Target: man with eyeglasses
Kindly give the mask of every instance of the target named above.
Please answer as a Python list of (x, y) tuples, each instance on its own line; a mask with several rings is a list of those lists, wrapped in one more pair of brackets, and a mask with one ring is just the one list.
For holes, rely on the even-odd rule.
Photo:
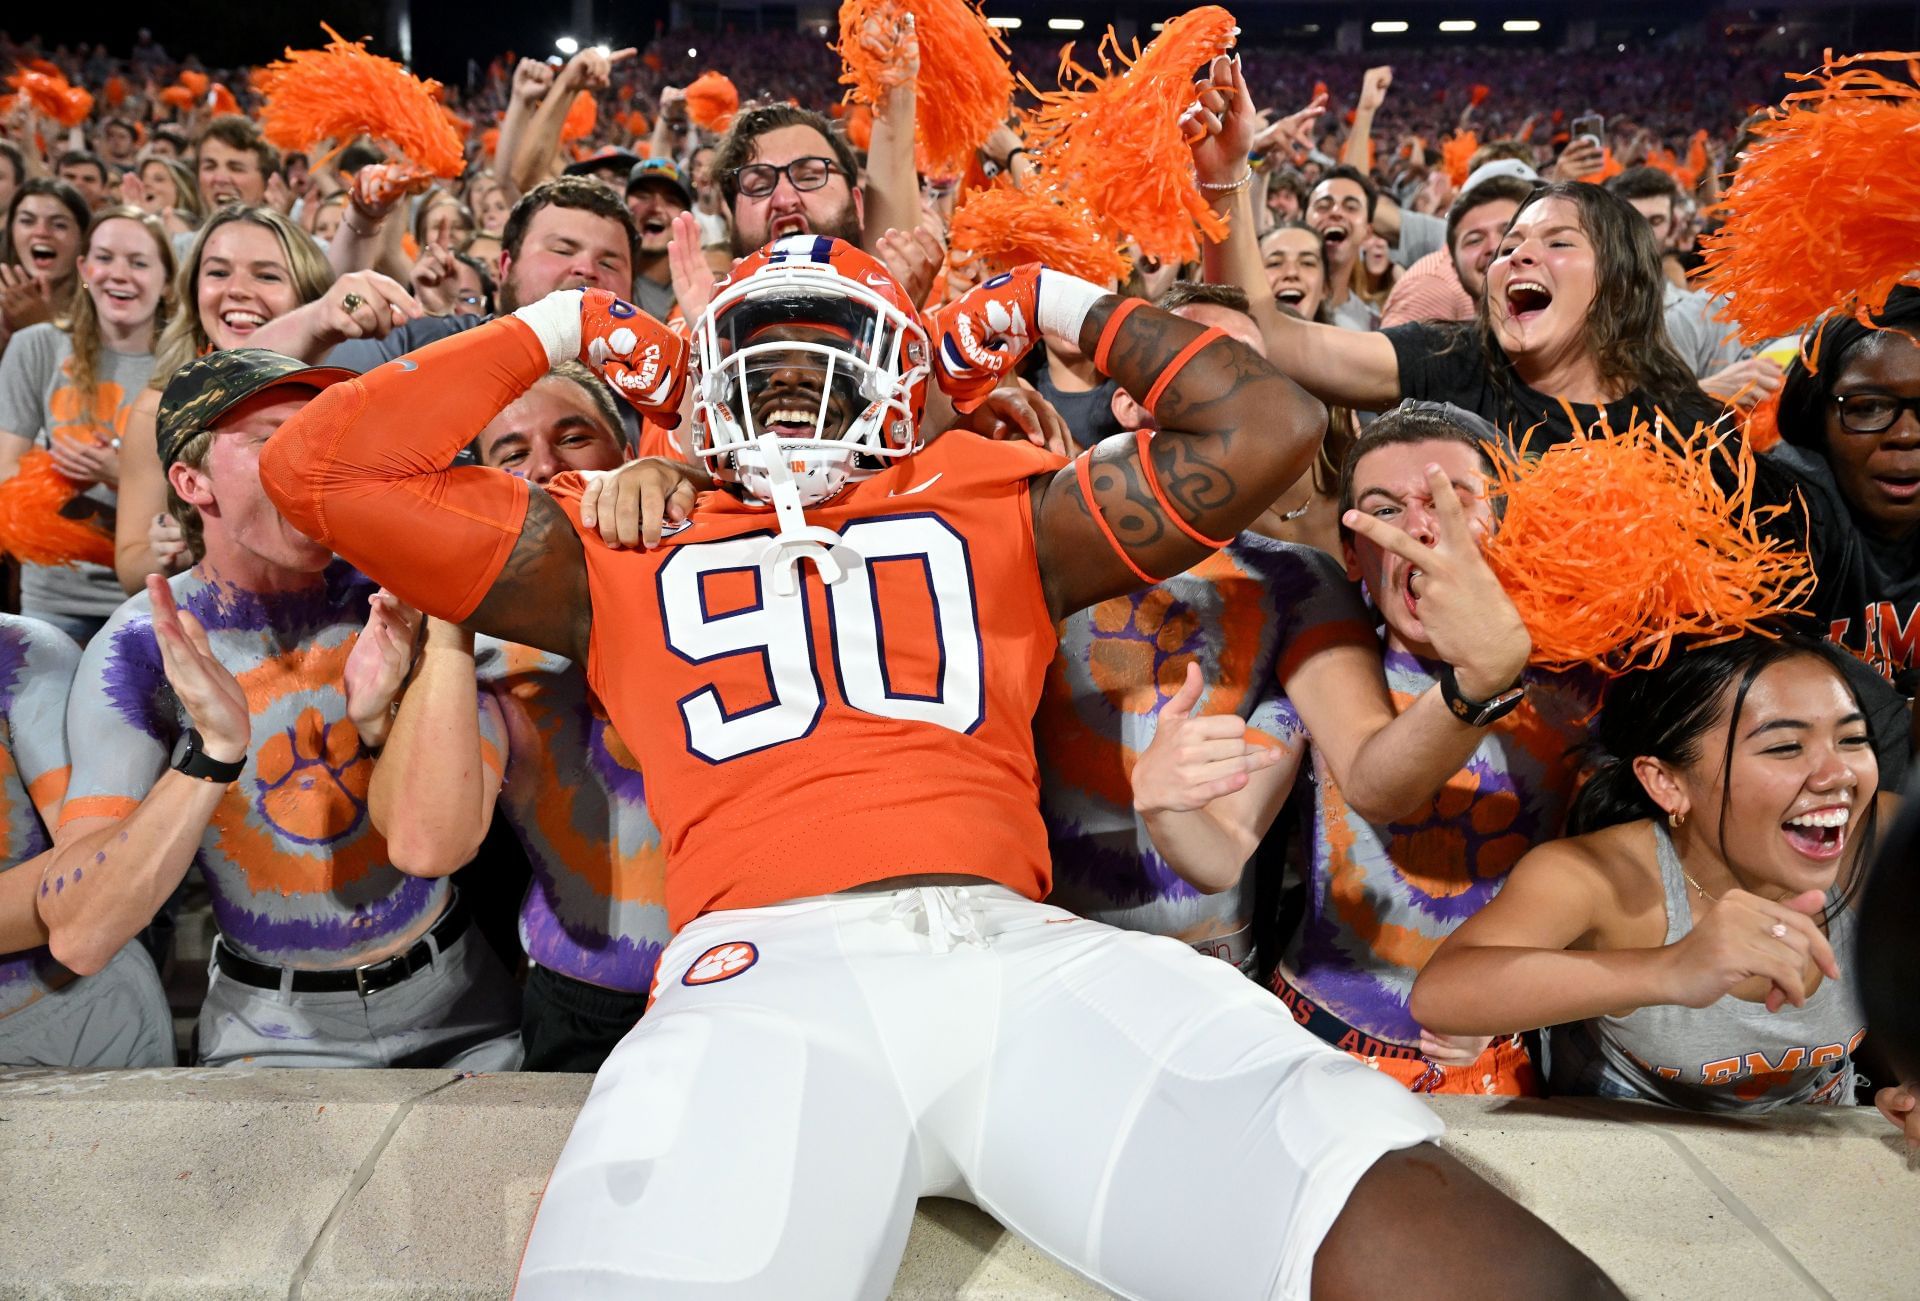
[(716, 151), (711, 164), (731, 210), (734, 255), (742, 258), (781, 236), (809, 234), (842, 239), (857, 246), (863, 244), (864, 196), (858, 185), (858, 165), (848, 142), (833, 133), (825, 117), (790, 105), (772, 104), (743, 110)]

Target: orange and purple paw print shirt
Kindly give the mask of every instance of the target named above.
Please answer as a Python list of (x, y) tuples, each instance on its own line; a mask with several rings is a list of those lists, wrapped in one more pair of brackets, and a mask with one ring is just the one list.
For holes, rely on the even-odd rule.
[(531, 962), (570, 978), (630, 993), (646, 993), (669, 934), (665, 896), (665, 854), (660, 834), (648, 812), (640, 767), (587, 687), (585, 670), (563, 657), (481, 636), (475, 646), (480, 683), (498, 702), (507, 737), (506, 773), (498, 803), (529, 858), (533, 879), (520, 915), (520, 940)]
[[(1559, 836), (1576, 785), (1577, 759), (1570, 751), (1582, 743), (1598, 697), (1599, 681), (1587, 674), (1557, 674), (1528, 670), (1524, 703), (1493, 725), (1464, 765), (1417, 814), (1393, 823), (1371, 824), (1347, 806), (1317, 750), (1313, 750), (1313, 810), (1305, 834), (1306, 916), (1282, 957), (1292, 985), (1354, 1028), (1389, 1043), (1417, 1048), (1421, 1029), (1407, 1008), (1413, 980), (1439, 944), (1495, 895), (1516, 862), (1533, 846)], [(1437, 664), (1387, 648), (1383, 653), (1388, 686), (1397, 710), (1403, 710), (1436, 683)]]
[(1262, 742), (1299, 749), (1305, 738), (1297, 718), (1285, 709), (1276, 674), (1281, 658), (1301, 627), (1333, 623), (1364, 627), (1364, 609), (1329, 558), (1313, 550), (1244, 533), (1228, 547), (1167, 581), (1079, 612), (1064, 620), (1035, 726), (1042, 772), (1041, 800), (1055, 868), (1050, 903), (1117, 927), (1169, 935), (1251, 972), (1252, 880), (1210, 896), (1184, 882), (1155, 850), (1144, 824), (1133, 810), (1130, 780), (1134, 765), (1155, 735), (1159, 714), (1181, 687), (1189, 663), (1199, 662), (1207, 685), (1195, 714), (1238, 714)]
[[(50, 825), (57, 820), (70, 776), (65, 724), (69, 689), (81, 657), (77, 645), (65, 634), (41, 622), (12, 614), (0, 614), (0, 750), (0, 823), (4, 824), (5, 845), (0, 870), (15, 870), (51, 846)], [(48, 968), (58, 968), (45, 946), (0, 956), (0, 1017), (16, 1010), (46, 991)]]
[[(252, 737), (243, 773), (227, 790), (207, 826), (196, 861), (204, 874), (223, 941), (245, 957), (279, 966), (342, 967), (413, 928), (445, 906), (448, 882), (402, 875), (389, 861), (386, 843), (370, 822), (368, 795), (375, 762), (348, 717), (343, 668), (366, 621), (373, 584), (342, 562), (333, 563), (310, 589), (264, 595), (207, 581), (198, 567), (169, 580), (177, 603), (205, 625), (213, 652), (244, 689), (252, 714)], [(69, 707), (69, 734), (85, 739), (61, 819), (127, 816), (166, 771), (189, 722), (164, 675), (145, 593), (128, 600), (91, 642), (82, 660)], [(497, 768), (503, 743), (496, 710), (481, 708), (482, 756)]]

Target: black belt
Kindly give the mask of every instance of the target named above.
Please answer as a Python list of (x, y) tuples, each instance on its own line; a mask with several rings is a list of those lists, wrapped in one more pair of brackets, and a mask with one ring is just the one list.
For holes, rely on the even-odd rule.
[[(353, 968), (312, 970), (292, 969), (290, 989), (294, 992), (357, 992), (363, 997), (396, 985), (431, 964), (434, 947), (428, 943), (430, 938), (442, 953), (464, 934), (469, 924), (469, 913), (456, 894), (430, 930), (407, 950), (381, 961)], [(268, 990), (281, 990), (286, 969), (253, 961), (234, 952), (216, 937), (213, 949), (213, 962), (219, 971), (244, 984)]]
[(1299, 1025), (1331, 1045), (1357, 1055), (1405, 1060), (1422, 1060), (1422, 1055), (1417, 1049), (1380, 1039), (1354, 1027), (1302, 993), (1288, 981), (1280, 968), (1276, 967), (1272, 977), (1273, 988)]

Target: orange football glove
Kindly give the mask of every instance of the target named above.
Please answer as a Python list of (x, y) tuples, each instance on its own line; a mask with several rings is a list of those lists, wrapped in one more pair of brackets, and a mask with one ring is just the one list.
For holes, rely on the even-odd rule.
[(1039, 335), (1036, 313), (1041, 266), (1031, 263), (976, 286), (954, 302), (932, 312), (927, 325), (935, 344), (933, 372), (939, 385), (962, 413), (971, 412), (1014, 371)]
[(679, 424), (679, 410), (688, 375), (688, 345), (685, 339), (635, 306), (604, 289), (583, 290), (580, 312), (581, 338), (580, 359), (597, 372), (634, 407), (668, 429)]

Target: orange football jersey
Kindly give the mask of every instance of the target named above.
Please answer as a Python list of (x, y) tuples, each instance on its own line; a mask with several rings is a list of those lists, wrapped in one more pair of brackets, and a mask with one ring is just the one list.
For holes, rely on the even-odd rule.
[[(588, 680), (646, 775), (649, 805), (666, 849), (668, 921), (676, 929), (709, 910), (760, 906), (904, 874), (969, 872), (1039, 899), (1051, 885), (1031, 724), (1056, 640), (1038, 572), (1028, 481), (1063, 462), (1025, 443), (999, 443), (956, 431), (806, 514), (839, 535), (838, 555), (858, 557), (839, 584), (824, 584), (811, 561), (800, 562), (800, 590), (782, 597), (762, 575), (761, 560), (776, 529), (774, 511), (717, 491), (703, 496), (689, 523), (652, 552), (611, 550), (583, 529), (593, 606)], [(551, 490), (578, 529), (579, 479), (563, 475)]]

